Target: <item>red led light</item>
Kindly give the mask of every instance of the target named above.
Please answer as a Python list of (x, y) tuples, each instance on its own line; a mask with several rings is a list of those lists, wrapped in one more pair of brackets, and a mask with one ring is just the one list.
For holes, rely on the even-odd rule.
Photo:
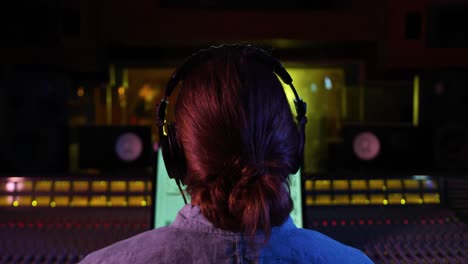
[(366, 222), (362, 219), (359, 220), (359, 225), (364, 225), (365, 223)]
[(406, 226), (409, 222), (408, 219), (404, 219), (403, 222)]
[(355, 225), (355, 221), (353, 220), (351, 220), (350, 223), (350, 225)]
[(390, 219), (386, 219), (385, 222), (388, 226), (389, 225), (391, 224), (391, 220)]
[(25, 226), (26, 225), (22, 222), (20, 222), (16, 225), (20, 228), (24, 228)]
[(336, 220), (332, 220), (331, 224), (332, 226), (336, 226), (337, 224)]
[(324, 227), (328, 226), (328, 221), (324, 221), (326, 220), (322, 221), (322, 226), (326, 226)]
[(374, 223), (373, 219), (368, 219), (367, 222), (368, 225), (373, 225)]
[(346, 225), (346, 221), (345, 220), (341, 220), (341, 225), (344, 226)]

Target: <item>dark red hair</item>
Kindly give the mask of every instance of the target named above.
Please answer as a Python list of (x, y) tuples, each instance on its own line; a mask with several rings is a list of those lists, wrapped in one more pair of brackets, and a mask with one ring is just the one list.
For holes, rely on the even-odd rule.
[(204, 216), (216, 226), (222, 229), (253, 235), (262, 230), (268, 237), (273, 226), (281, 225), (288, 217), (293, 207), (289, 191), (289, 175), (298, 169), (297, 154), (300, 142), (297, 128), (283, 88), (273, 71), (273, 66), (256, 59), (256, 49), (247, 47), (243, 49), (226, 47), (206, 56), (203, 61), (186, 75), (176, 105), (176, 129), (187, 160), (187, 174), (184, 180), (193, 203), (199, 205)]

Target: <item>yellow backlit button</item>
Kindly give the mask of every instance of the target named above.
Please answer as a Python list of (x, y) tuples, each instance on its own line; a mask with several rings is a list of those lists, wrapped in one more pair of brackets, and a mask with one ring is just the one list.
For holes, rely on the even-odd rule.
[(331, 199), (331, 195), (324, 194), (321, 194), (317, 195), (315, 200), (315, 204), (320, 205), (331, 205), (332, 201)]
[(112, 202), (112, 206), (116, 206), (119, 207), (123, 206), (127, 206), (127, 204), (128, 204), (125, 196), (111, 196), (110, 199), (111, 204)]
[(397, 179), (391, 179), (387, 180), (387, 186), (389, 190), (402, 190), (402, 184), (401, 180)]
[(333, 180), (333, 189), (336, 190), (348, 190), (348, 181), (346, 180)]
[(403, 195), (400, 193), (392, 193), (388, 195), (388, 200), (389, 204), (393, 204), (391, 205), (397, 204), (401, 204), (401, 200), (403, 199)]
[(37, 202), (37, 206), (49, 206), (50, 202), (51, 202), (51, 200), (50, 196), (38, 196), (34, 198)]
[(330, 190), (331, 183), (330, 180), (315, 180), (315, 189), (318, 190)]
[(21, 206), (31, 206), (32, 200), (32, 196), (26, 195), (22, 196), (18, 196), (16, 200), (18, 201), (20, 207)]
[(79, 207), (84, 207), (88, 206), (88, 198), (89, 197), (80, 195), (76, 195), (72, 197), (72, 199), (69, 204), (70, 206)]
[(4, 207), (7, 206), (11, 206), (12, 203), (14, 199), (13, 200), (13, 196), (1, 195), (0, 198), (0, 206)]
[(134, 192), (144, 192), (145, 190), (145, 186), (144, 181), (130, 181), (128, 184), (129, 191)]
[(369, 183), (369, 188), (372, 190), (386, 190), (386, 186), (384, 184), (384, 180), (378, 179), (379, 180), (375, 179), (376, 180), (370, 180)]
[(419, 204), (422, 200), (420, 194), (416, 193), (406, 193), (405, 195), (405, 199), (407, 204)]
[(351, 200), (352, 198), (351, 203), (357, 205), (364, 205), (369, 204), (370, 201), (369, 200), (367, 196), (368, 195), (362, 194), (353, 194)]
[(20, 181), (16, 183), (16, 191), (19, 192), (31, 192), (33, 189), (33, 182), (28, 180), (29, 181)]
[(349, 195), (343, 194), (337, 194), (339, 195), (335, 195), (334, 198), (333, 203), (336, 205), (349, 205), (350, 202)]
[(306, 191), (312, 191), (313, 189), (313, 182), (310, 180), (306, 180), (304, 186)]
[(105, 192), (107, 191), (108, 183), (109, 182), (103, 181), (93, 181), (92, 184), (92, 190), (95, 192)]
[(35, 191), (38, 192), (50, 192), (52, 188), (52, 181), (38, 181), (37, 183), (36, 181)]
[(76, 192), (87, 192), (89, 189), (89, 185), (87, 181), (76, 181), (72, 183), (73, 189)]
[(309, 206), (313, 205), (314, 203), (312, 195), (307, 195), (306, 198), (306, 205)]
[(128, 205), (132, 207), (140, 207), (142, 206), (141, 204), (143, 200), (144, 202), (144, 196), (129, 196), (128, 201)]
[(420, 182), (419, 180), (411, 179), (405, 179), (404, 181), (403, 179), (404, 186), (406, 190), (418, 190), (420, 187)]
[(69, 203), (70, 200), (68, 196), (55, 196), (51, 202), (51, 206), (53, 207), (57, 206), (58, 207), (66, 207), (70, 204)]
[(56, 181), (54, 184), (54, 191), (59, 192), (66, 192), (70, 191), (71, 185), (69, 181)]
[(107, 205), (107, 197), (103, 195), (99, 195), (101, 196), (92, 196), (89, 203), (91, 207), (103, 207)]
[(373, 205), (382, 205), (383, 201), (385, 198), (386, 197), (382, 194), (371, 194), (370, 197), (370, 203)]
[(114, 192), (125, 192), (127, 187), (127, 183), (124, 181), (112, 181), (111, 184), (111, 191)]
[(423, 202), (427, 204), (439, 204), (440, 202), (440, 195), (437, 193), (424, 193), (423, 196)]
[(354, 190), (366, 190), (367, 188), (367, 181), (365, 180), (351, 180), (351, 189)]

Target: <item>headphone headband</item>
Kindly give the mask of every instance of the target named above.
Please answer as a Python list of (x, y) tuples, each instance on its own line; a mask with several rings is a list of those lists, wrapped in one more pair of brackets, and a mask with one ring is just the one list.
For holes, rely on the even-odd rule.
[(293, 80), (290, 75), (279, 61), (263, 50), (249, 45), (234, 44), (232, 45), (223, 44), (218, 46), (213, 46), (207, 49), (200, 50), (189, 57), (172, 75), (166, 86), (165, 95), (158, 107), (157, 124), (160, 128), (164, 126), (166, 122), (165, 117), (169, 98), (173, 91), (181, 80), (183, 80), (188, 72), (197, 66), (206, 59), (207, 56), (213, 56), (216, 52), (220, 52), (229, 48), (243, 50), (250, 50), (254, 53), (249, 57), (254, 57), (273, 67), (273, 72), (277, 74), (281, 80), (291, 88), (295, 97), (294, 102), (297, 115), (296, 118), (300, 124), (306, 124), (307, 122), (306, 114), (307, 108), (307, 104), (299, 96), (293, 84)]

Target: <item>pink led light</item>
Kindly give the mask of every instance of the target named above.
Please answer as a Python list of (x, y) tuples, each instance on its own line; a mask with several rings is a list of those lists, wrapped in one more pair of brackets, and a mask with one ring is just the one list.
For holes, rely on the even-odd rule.
[(5, 186), (7, 192), (14, 192), (15, 190), (15, 183), (13, 182), (7, 182)]

